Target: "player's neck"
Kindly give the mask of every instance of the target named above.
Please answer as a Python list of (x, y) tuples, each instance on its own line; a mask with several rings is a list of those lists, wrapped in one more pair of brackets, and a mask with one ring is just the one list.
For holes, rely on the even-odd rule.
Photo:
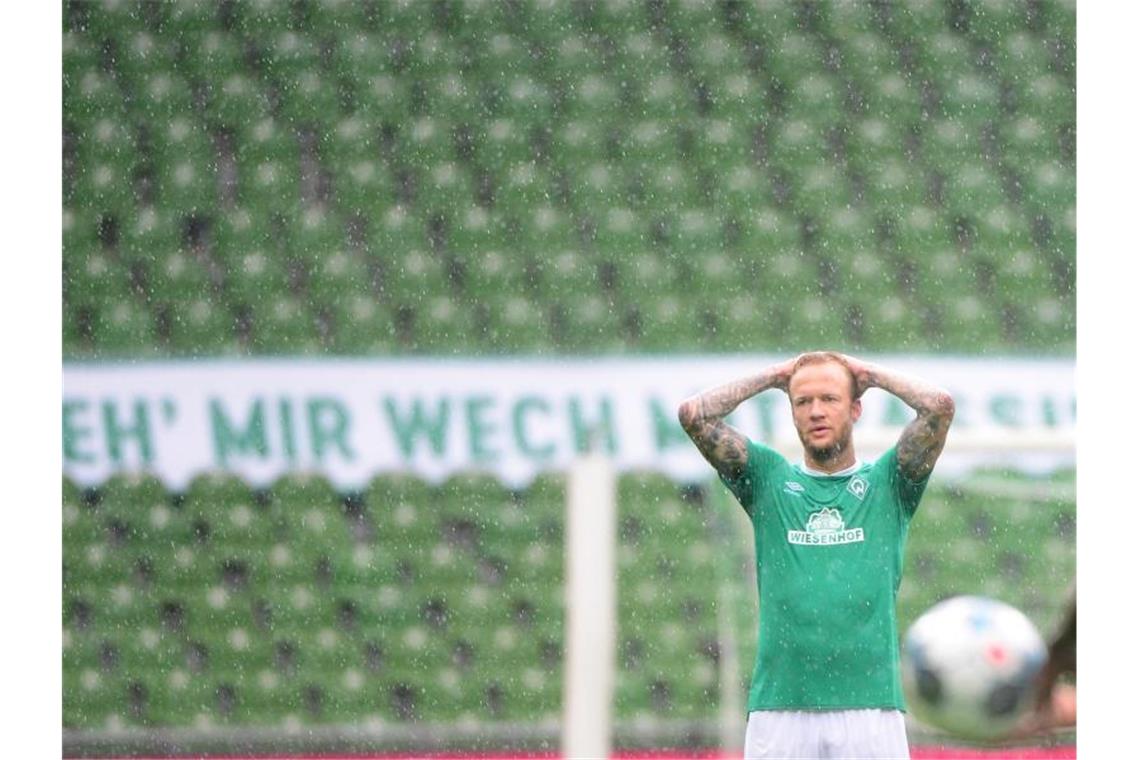
[(833, 474), (850, 468), (855, 465), (856, 459), (853, 447), (849, 446), (832, 457), (821, 460), (813, 456), (810, 451), (805, 449), (804, 454), (805, 467), (827, 474)]

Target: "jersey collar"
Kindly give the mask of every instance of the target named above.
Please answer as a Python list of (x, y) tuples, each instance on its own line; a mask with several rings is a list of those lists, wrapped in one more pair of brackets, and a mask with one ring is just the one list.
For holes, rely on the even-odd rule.
[(823, 472), (809, 467), (806, 462), (798, 465), (801, 470), (806, 474), (818, 477), (838, 477), (850, 475), (855, 473), (862, 467), (863, 463), (857, 460), (854, 464), (843, 470), (832, 473)]

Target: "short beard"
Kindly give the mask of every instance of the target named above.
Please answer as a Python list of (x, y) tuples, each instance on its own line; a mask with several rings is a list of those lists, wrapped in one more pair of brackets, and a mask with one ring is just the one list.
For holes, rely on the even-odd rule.
[(815, 447), (810, 445), (805, 436), (801, 436), (801, 441), (810, 456), (815, 462), (822, 463), (827, 463), (837, 458), (848, 449), (851, 441), (850, 432), (833, 444), (825, 447)]

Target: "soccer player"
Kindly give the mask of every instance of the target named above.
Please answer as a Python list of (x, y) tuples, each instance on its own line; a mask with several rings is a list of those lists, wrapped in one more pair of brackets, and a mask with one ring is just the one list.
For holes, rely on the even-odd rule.
[[(903, 713), (895, 603), (900, 582), (907, 529), (944, 443), (956, 408), (950, 394), (926, 382), (835, 352), (811, 352), (684, 400), (678, 412), (682, 426), (747, 512), (753, 526), (758, 577), (760, 622), (758, 647), (749, 695), (745, 759), (758, 758), (909, 758)], [(794, 423), (803, 447), (803, 463), (792, 464), (770, 447), (752, 441), (724, 420), (744, 400), (772, 388), (789, 394)], [(858, 462), (851, 432), (861, 413), (861, 395), (873, 386), (894, 394), (917, 412), (894, 447), (873, 463)]]
[(1075, 587), (1069, 595), (1063, 618), (1048, 645), (1047, 659), (1036, 680), (1035, 687), (1035, 710), (1024, 718), (1013, 733), (1011, 738), (1024, 738), (1037, 733), (1044, 733), (1059, 729), (1068, 729), (1076, 726), (1076, 684), (1060, 680), (1061, 676), (1076, 677), (1076, 653), (1077, 617)]

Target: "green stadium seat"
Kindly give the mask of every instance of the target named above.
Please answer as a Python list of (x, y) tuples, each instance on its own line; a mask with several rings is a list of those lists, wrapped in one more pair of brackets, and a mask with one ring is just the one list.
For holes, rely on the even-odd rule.
[(302, 355), (319, 353), (323, 348), (315, 324), (315, 316), (304, 302), (295, 296), (282, 292), (274, 298), (257, 300), (247, 304), (251, 310), (251, 346), (256, 354), (278, 354), (292, 352)]
[(675, 210), (675, 215), (668, 232), (671, 247), (675, 257), (695, 265), (703, 257), (720, 249), (723, 239), (723, 219), (711, 209), (697, 206)]
[(488, 312), (488, 324), (479, 336), (483, 347), (493, 353), (525, 353), (550, 351), (549, 317), (544, 304), (518, 294), (498, 294), (487, 298), (485, 302)]
[(70, 97), (78, 86), (83, 73), (98, 66), (98, 57), (96, 44), (91, 36), (77, 29), (64, 29), (61, 39), (62, 83), (64, 92), (70, 102)]
[[(714, 189), (713, 202), (716, 208), (735, 221), (743, 236), (744, 228), (756, 209), (770, 205), (772, 201), (770, 184), (764, 175), (758, 168), (748, 165), (740, 165), (721, 174), (721, 180)], [(697, 190), (693, 183), (684, 173), (679, 173), (673, 183), (680, 181), (680, 187), (685, 192), (677, 194), (677, 205), (691, 205), (697, 201)], [(659, 171), (669, 173), (670, 179), (674, 177), (671, 166), (667, 165)]]
[(69, 728), (84, 729), (112, 729), (123, 724), (117, 719), (116, 709), (121, 703), (117, 680), (100, 672), (94, 668), (88, 667), (76, 670), (69, 670), (64, 677), (63, 724)]
[[(354, 76), (356, 87), (354, 101), (357, 106), (357, 112), (365, 117), (372, 123), (395, 127), (401, 122), (407, 119), (411, 106), (411, 98), (407, 83), (395, 76), (391, 71), (377, 70), (376, 73)], [(375, 45), (377, 50), (385, 50), (385, 45), (365, 38), (361, 44)], [(350, 43), (356, 48), (358, 39)], [(368, 72), (368, 65), (361, 70)]]
[(979, 158), (971, 160), (964, 160), (947, 177), (942, 189), (944, 201), (948, 210), (960, 213), (972, 213), (985, 210), (1003, 202), (1006, 199), (999, 174)]
[[(536, 204), (524, 218), (518, 220), (519, 226), (517, 241), (504, 241), (509, 243), (513, 242), (526, 254), (537, 254), (547, 251), (567, 248), (576, 245), (578, 239), (571, 214), (556, 206), (547, 204)], [(479, 245), (476, 241), (472, 241), (475, 245), (470, 250), (477, 252), (486, 249), (486, 245)]]
[(474, 330), (469, 312), (462, 300), (446, 294), (440, 294), (420, 299), (415, 308), (416, 339), (423, 344), (421, 350), (427, 353), (435, 352), (458, 355), (465, 353), (472, 344)]
[(299, 150), (295, 132), (270, 115), (256, 120), (243, 123), (236, 136), (236, 155), (239, 171), (250, 171), (266, 161), (285, 161), (296, 158)]
[(108, 251), (91, 242), (76, 242), (66, 248), (64, 254), (63, 267), (65, 293), (71, 301), (87, 303), (105, 297), (109, 293), (126, 294), (128, 290), (129, 277), (117, 259)]
[(164, 117), (173, 121), (194, 110), (193, 92), (189, 82), (183, 77), (167, 68), (162, 68), (157, 70), (148, 70), (140, 74), (137, 88), (138, 98), (131, 101), (135, 116), (145, 119)]
[(639, 169), (648, 169), (671, 157), (673, 139), (668, 123), (655, 120), (644, 120), (631, 123), (627, 132), (621, 136), (620, 151), (623, 162), (627, 167)]
[[(701, 192), (693, 173), (684, 163), (674, 162), (662, 162), (650, 167), (644, 174), (644, 210), (651, 212), (664, 212), (669, 209), (680, 209), (700, 203)], [(758, 172), (743, 165), (740, 170), (744, 175), (729, 188), (724, 189), (724, 194), (731, 197), (736, 203), (735, 207), (746, 205), (739, 196), (749, 195), (749, 191), (759, 186)]]
[[(408, 73), (414, 77), (436, 75), (460, 69), (460, 56), (458, 50), (443, 36), (432, 30), (417, 29), (409, 38), (410, 46), (407, 57)], [(508, 35), (498, 35), (490, 41), (491, 56), (504, 61), (511, 60), (512, 53)], [(508, 38), (508, 42), (503, 42), (502, 38)]]
[(128, 213), (139, 201), (134, 189), (134, 177), (136, 166), (133, 153), (120, 153), (103, 158), (95, 158), (77, 165), (71, 192), (65, 197), (73, 204), (81, 198), (91, 207), (105, 213), (120, 215)]
[(615, 84), (600, 73), (587, 69), (579, 78), (567, 82), (567, 93), (564, 105), (564, 113), (567, 118), (588, 120), (610, 118), (620, 106), (620, 92)]
[(966, 161), (977, 162), (981, 157), (980, 132), (966, 121), (958, 118), (947, 118), (932, 121), (923, 133), (923, 155), (931, 165), (949, 171)]
[(385, 261), (385, 291), (407, 300), (414, 305), (417, 299), (421, 299), (431, 295), (443, 294), (447, 292), (448, 275), (443, 260), (420, 248), (396, 250), (380, 257)]
[(629, 347), (629, 342), (623, 332), (624, 304), (620, 304), (610, 295), (596, 293), (572, 298), (565, 297), (553, 303), (552, 308), (554, 324), (552, 328), (555, 349), (564, 352), (582, 352), (593, 348), (602, 353), (620, 353)]
[(636, 307), (638, 330), (638, 344), (643, 351), (652, 352), (666, 350), (668, 346), (684, 347), (688, 350), (695, 350), (706, 339), (705, 326), (696, 319), (695, 306), (677, 297), (673, 292), (658, 295), (650, 301), (638, 303)]
[(281, 114), (289, 123), (308, 128), (324, 131), (336, 120), (340, 113), (340, 95), (336, 82), (325, 76), (317, 65), (311, 65), (279, 83), (282, 100)]
[(1055, 239), (1054, 243), (1055, 249), (1061, 252), (1068, 261), (1073, 261), (1076, 249), (1076, 208), (1075, 203), (1070, 203), (1061, 211), (1059, 222), (1053, 228)]
[(454, 145), (451, 132), (453, 125), (443, 119), (430, 116), (422, 116), (412, 121), (401, 136), (401, 154), (412, 166), (428, 166), (438, 162), (452, 161), (456, 158)]
[(213, 208), (217, 200), (217, 182), (215, 170), (216, 162), (206, 156), (190, 156), (179, 159), (175, 159), (160, 166), (157, 178), (157, 191), (160, 203), (169, 208), (177, 208), (187, 213), (201, 213)]
[(866, 96), (869, 114), (897, 123), (906, 128), (921, 122), (924, 108), (921, 90), (916, 87), (916, 83), (899, 71), (893, 70), (884, 73), (869, 85)]
[(792, 119), (802, 118), (810, 121), (829, 125), (842, 123), (846, 120), (844, 109), (842, 87), (833, 78), (823, 74), (808, 73), (790, 84), (788, 117)]
[(235, 70), (220, 77), (218, 84), (209, 91), (209, 97), (206, 103), (205, 113), (210, 120), (220, 126), (240, 134), (245, 126), (264, 118), (269, 113), (269, 104), (261, 85), (254, 75), (241, 70)]
[[(368, 31), (363, 24), (346, 26), (343, 31), (331, 37), (336, 41), (335, 58), (335, 69), (346, 78), (357, 78), (363, 82), (374, 76), (392, 72), (389, 41), (383, 36)], [(349, 2), (349, 6), (358, 5)]]
[(836, 34), (843, 56), (844, 68), (850, 71), (852, 76), (863, 88), (872, 89), (883, 76), (897, 69), (897, 61), (895, 49), (885, 37), (879, 33), (871, 16), (873, 12), (869, 8), (853, 3), (844, 3), (831, 8), (832, 14), (838, 13), (859, 18), (844, 19), (841, 33)]
[[(632, 209), (618, 206), (610, 208), (598, 221), (594, 242), (599, 252), (614, 256), (620, 255), (625, 252), (643, 249), (648, 242), (648, 224), (645, 218)], [(579, 279), (576, 275), (582, 271), (579, 265), (584, 262), (580, 261), (574, 262), (572, 267), (569, 255), (564, 252), (554, 259), (554, 271), (550, 274), (564, 280), (566, 274), (571, 280)], [(596, 267), (587, 266), (588, 271), (586, 280), (580, 283), (584, 286), (598, 287)], [(584, 292), (580, 290), (564, 290), (561, 282), (554, 287), (561, 292)]]
[(896, 219), (894, 227), (894, 238), (900, 249), (904, 254), (921, 256), (924, 252), (942, 249), (953, 241), (953, 228), (933, 207), (920, 203), (901, 205), (896, 211)]
[(253, 213), (248, 209), (240, 206), (217, 214), (212, 220), (211, 228), (212, 238), (211, 254), (222, 264), (224, 273), (229, 274), (247, 254), (269, 247), (272, 240), (272, 231), (268, 220), (263, 216)]
[(468, 206), (476, 199), (471, 178), (461, 165), (452, 160), (442, 160), (433, 163), (425, 164), (416, 171), (417, 179), (416, 205), (426, 214), (435, 215), (450, 214), (452, 209)]
[(1026, 199), (1035, 204), (1040, 208), (1064, 208), (1074, 203), (1076, 196), (1076, 177), (1074, 168), (1059, 161), (1046, 159), (1040, 162), (1023, 164), (1025, 175), (1023, 181)]
[(148, 73), (172, 68), (176, 65), (177, 49), (172, 40), (163, 35), (157, 35), (147, 30), (139, 28), (141, 19), (136, 17), (122, 24), (116, 23), (117, 28), (113, 33), (117, 55), (114, 64), (120, 80), (132, 90), (136, 90)]
[(211, 136), (205, 125), (195, 119), (187, 112), (180, 112), (155, 130), (151, 144), (152, 157), (161, 170), (167, 170), (181, 162), (191, 161), (208, 171), (212, 169), (216, 156)]
[(1024, 30), (1018, 30), (1004, 35), (994, 42), (997, 67), (1011, 82), (1026, 72), (1049, 70), (1050, 66), (1048, 44), (1046, 39)]
[(379, 160), (369, 158), (345, 159), (333, 165), (332, 180), (338, 207), (344, 212), (358, 214), (366, 219), (383, 207), (393, 194), (394, 181)]
[(940, 3), (930, 0), (907, 0), (909, 2), (888, 8), (889, 21), (888, 25), (899, 39), (916, 38), (921, 39), (923, 35), (929, 35), (940, 31), (944, 34), (949, 33), (949, 17), (947, 9)]
[(105, 358), (147, 355), (156, 349), (153, 315), (143, 307), (127, 300), (98, 305), (93, 318), (93, 338), (99, 354)]
[(310, 206), (288, 222), (287, 233), (292, 254), (310, 271), (320, 265), (323, 259), (333, 256), (344, 247), (344, 232), (342, 220), (332, 213), (319, 206)]
[(1004, 146), (1003, 154), (1009, 164), (1016, 169), (1023, 170), (1027, 167), (1055, 157), (1059, 144), (1058, 136), (1049, 130), (1041, 120), (1031, 115), (1024, 115), (1006, 122), (999, 128)]
[(873, 167), (898, 155), (904, 150), (905, 142), (903, 133), (895, 123), (880, 116), (876, 115), (865, 119), (855, 125), (849, 138), (848, 147), (851, 157), (864, 167)]
[[(480, 83), (477, 78), (466, 78), (457, 71), (449, 70), (436, 75), (424, 77), (422, 84), (423, 96), (429, 105), (431, 112), (445, 115), (450, 122), (457, 124), (471, 123), (479, 120), (479, 97)], [(521, 96), (521, 92), (515, 94)]]
[(596, 218), (624, 201), (624, 193), (620, 183), (620, 176), (609, 164), (595, 159), (588, 164), (567, 169), (573, 203), (580, 212)]
[[(685, 26), (684, 29), (693, 30), (692, 43), (690, 50), (691, 60), (695, 73), (706, 81), (728, 73), (744, 71), (747, 67), (739, 48), (727, 34), (707, 26), (703, 29), (693, 26)], [(650, 71), (666, 67), (668, 49), (663, 45), (659, 50), (659, 55), (652, 60)]]
[[(599, 63), (588, 35), (581, 32), (570, 24), (565, 24), (559, 30), (557, 39), (552, 40), (549, 50), (548, 68), (549, 78), (559, 92), (565, 90), (568, 83), (577, 79), (585, 70), (597, 70)], [(554, 6), (548, 10), (553, 15), (564, 12), (561, 6)]]
[[(667, 67), (663, 67), (658, 70), (646, 73), (641, 88), (637, 112), (649, 119), (670, 122), (693, 110), (689, 107), (689, 88), (683, 78), (676, 75)], [(730, 102), (728, 94), (724, 95), (726, 110)]]
[[(320, 66), (320, 42), (305, 31), (295, 27), (284, 18), (289, 10), (278, 4), (267, 4), (246, 17), (245, 22), (256, 25), (263, 42), (262, 55), (267, 78), (274, 80), (282, 92), (283, 98), (287, 101), (303, 72), (314, 70)], [(261, 17), (267, 10), (269, 17)]]
[(1000, 102), (1000, 94), (997, 86), (980, 74), (971, 73), (956, 76), (946, 87), (943, 96), (943, 110), (947, 115), (965, 120), (973, 125), (997, 119)]
[(181, 66), (185, 69), (185, 76), (208, 82), (225, 82), (231, 75), (243, 72), (246, 68), (244, 42), (241, 35), (212, 26), (203, 25), (199, 28), (183, 30), (177, 37), (183, 44), (196, 51), (195, 55), (186, 56)]
[(798, 246), (801, 241), (800, 223), (788, 213), (782, 212), (769, 203), (759, 205), (736, 220), (739, 226), (739, 249), (749, 257), (751, 261), (762, 264), (767, 256), (774, 252), (786, 250)]
[[(769, 107), (766, 93), (762, 84), (756, 78), (749, 75), (745, 69), (723, 72), (720, 76), (711, 76), (705, 84), (709, 91), (712, 104), (710, 113), (713, 117), (720, 118), (739, 123), (748, 124), (756, 120), (757, 115)], [(673, 99), (655, 98), (671, 103)], [(674, 105), (672, 110), (679, 110), (678, 106)], [(666, 116), (670, 112), (666, 108)]]
[(287, 296), (290, 291), (289, 277), (285, 263), (278, 258), (272, 258), (265, 252), (271, 249), (267, 241), (260, 244), (251, 243), (248, 247), (242, 246), (238, 254), (232, 248), (223, 260), (227, 263), (225, 285), (227, 296), (236, 308), (251, 308), (257, 310), (255, 321), (263, 319), (268, 323), (272, 321), (271, 310), (276, 307), (265, 304), (266, 299)]
[(802, 77), (821, 73), (823, 57), (822, 52), (814, 41), (808, 35), (797, 29), (793, 31), (780, 32), (775, 40), (769, 61), (773, 76), (789, 88)]
[(847, 178), (840, 168), (829, 162), (808, 164), (802, 167), (795, 178), (795, 195), (792, 206), (800, 215), (816, 218), (821, 209), (832, 209), (841, 210), (850, 206), (855, 198)]
[(923, 202), (927, 194), (927, 188), (925, 179), (918, 169), (901, 158), (896, 156), (870, 169), (867, 174), (865, 191), (871, 206), (880, 212), (889, 213), (905, 205)]
[(1010, 0), (989, 0), (981, 4), (969, 18), (969, 34), (994, 45), (1026, 29), (1029, 24), (1032, 11), (1024, 5)]
[(171, 33), (175, 35), (212, 30), (219, 26), (218, 9), (216, 5), (205, 0), (187, 0), (187, 2), (177, 4), (165, 10), (163, 22), (165, 27), (169, 28)]
[[(503, 116), (527, 125), (545, 125), (549, 123), (553, 106), (553, 98), (550, 91), (544, 83), (524, 74), (516, 74), (504, 82), (505, 86), (500, 111)], [(464, 115), (470, 116), (471, 110)]]
[(334, 249), (327, 256), (316, 259), (309, 273), (308, 290), (312, 298), (319, 304), (335, 307), (340, 299), (347, 301), (358, 296), (367, 298), (373, 295), (372, 285), (373, 279), (369, 269), (369, 262), (362, 256), (349, 248)]
[(79, 152), (91, 164), (110, 164), (120, 166), (129, 166), (137, 148), (137, 143), (132, 123), (127, 114), (117, 110), (102, 114), (78, 135)]
[(753, 293), (743, 293), (732, 296), (717, 315), (718, 319), (718, 334), (725, 350), (735, 350), (744, 351), (752, 349), (759, 345), (765, 345), (768, 337), (775, 332), (770, 319), (766, 314), (762, 300)]
[(949, 306), (946, 321), (946, 330), (961, 340), (969, 340), (981, 350), (997, 350), (1003, 343), (1000, 333), (1000, 322), (992, 307), (974, 295), (966, 294)]
[(94, 50), (80, 47), (65, 55), (64, 88), (68, 96), (68, 105), (66, 119), (82, 129), (90, 125), (100, 116), (118, 111), (122, 108), (122, 98), (111, 76), (99, 69), (96, 63)]
[(827, 155), (826, 136), (821, 126), (801, 118), (784, 122), (770, 138), (769, 150), (770, 154), (769, 162), (787, 169), (798, 166), (807, 161)]
[(985, 211), (977, 218), (975, 252), (989, 259), (1000, 260), (1008, 256), (1014, 251), (1032, 244), (1032, 235), (1028, 224), (1017, 211), (1007, 204), (1001, 204)]
[(1069, 124), (1075, 122), (1075, 90), (1073, 85), (1060, 76), (1050, 72), (1037, 72), (1018, 82), (1019, 112), (1035, 114), (1051, 127)]
[(196, 477), (187, 487), (182, 508), (183, 518), (195, 532), (204, 534), (211, 544), (235, 550), (257, 550), (270, 544), (274, 539), (276, 532), (273, 519), (266, 508), (255, 500), (254, 494), (247, 484), (235, 476), (221, 473), (206, 473)]

